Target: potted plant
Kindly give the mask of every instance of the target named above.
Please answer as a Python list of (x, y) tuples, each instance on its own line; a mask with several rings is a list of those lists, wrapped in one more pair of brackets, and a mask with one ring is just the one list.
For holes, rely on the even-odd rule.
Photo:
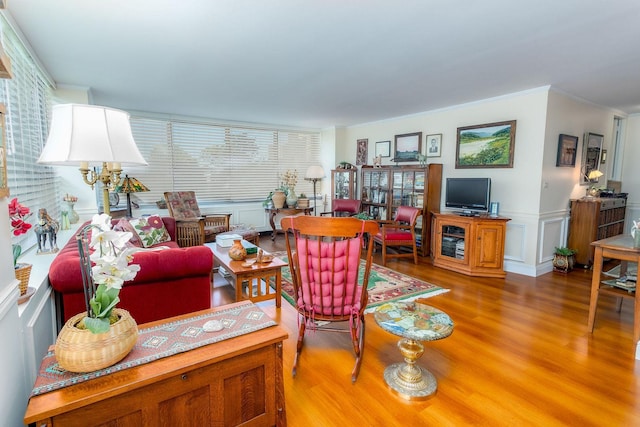
[(574, 267), (575, 263), (575, 256), (576, 250), (570, 248), (564, 247), (556, 247), (554, 253), (553, 262), (553, 270), (558, 272), (567, 273), (571, 271)]
[(272, 190), (267, 197), (263, 200), (262, 205), (265, 209), (269, 209), (273, 208), (273, 202), (272, 197), (274, 193)]
[(309, 200), (305, 193), (301, 193), (298, 198), (297, 205), (298, 208), (303, 209), (309, 208), (310, 201)]
[[(31, 212), (29, 208), (19, 203), (16, 197), (10, 201), (8, 207), (12, 233), (15, 237), (27, 233), (33, 226), (29, 223), (25, 221), (31, 215)], [(15, 276), (20, 282), (19, 286), (20, 296), (25, 295), (28, 289), (30, 274), (32, 268), (32, 264), (22, 263), (18, 263), (18, 259), (22, 252), (22, 247), (18, 244), (14, 244), (12, 245)]]

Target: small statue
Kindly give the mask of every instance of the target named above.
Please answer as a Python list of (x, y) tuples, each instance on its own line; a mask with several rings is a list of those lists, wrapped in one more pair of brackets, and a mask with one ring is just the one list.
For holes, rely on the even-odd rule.
[(420, 164), (420, 166), (425, 167), (427, 163), (427, 156), (423, 154), (419, 153), (417, 154), (417, 158)]
[(382, 163), (382, 157), (383, 156), (379, 155), (373, 158), (373, 166), (376, 167), (381, 167)]
[[(38, 221), (34, 228), (34, 230), (37, 236), (38, 247), (37, 254), (54, 253), (58, 251), (57, 242), (57, 233), (60, 227), (59, 222), (49, 216), (45, 207), (38, 210)], [(47, 239), (49, 239), (49, 250), (46, 250), (47, 243)]]

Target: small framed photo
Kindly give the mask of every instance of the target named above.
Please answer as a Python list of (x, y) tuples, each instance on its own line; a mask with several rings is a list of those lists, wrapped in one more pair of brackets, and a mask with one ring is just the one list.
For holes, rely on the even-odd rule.
[(356, 165), (366, 165), (368, 152), (368, 139), (358, 139), (357, 142), (357, 148)]
[(427, 135), (425, 139), (426, 141), (426, 157), (441, 157), (441, 148), (442, 134), (433, 134), (431, 135)]
[(379, 156), (384, 157), (390, 157), (390, 141), (378, 141), (380, 142), (376, 142), (375, 149), (375, 157)]
[(403, 162), (418, 161), (418, 154), (421, 154), (422, 132), (416, 132), (414, 133), (404, 134), (395, 136), (395, 149), (393, 161), (398, 162)]
[(575, 167), (578, 142), (578, 137), (564, 134), (560, 134), (558, 144), (557, 158), (556, 167)]

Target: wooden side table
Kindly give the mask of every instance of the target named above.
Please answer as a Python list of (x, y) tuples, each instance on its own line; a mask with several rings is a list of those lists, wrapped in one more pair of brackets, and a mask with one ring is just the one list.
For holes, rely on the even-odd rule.
[(306, 208), (268, 208), (264, 210), (269, 214), (269, 222), (272, 229), (273, 230), (271, 238), (274, 241), (278, 233), (284, 233), (283, 229), (278, 229), (275, 224), (275, 217), (279, 214), (287, 216), (292, 215), (296, 215), (302, 213), (306, 215), (310, 215), (313, 211), (313, 207)]
[(383, 329), (402, 338), (397, 345), (406, 362), (390, 365), (385, 369), (384, 378), (389, 388), (401, 397), (408, 400), (423, 400), (435, 393), (437, 389), (437, 382), (434, 376), (426, 369), (416, 365), (416, 361), (421, 357), (424, 351), (424, 347), (421, 341), (433, 341), (448, 337), (453, 332), (454, 326), (453, 322), (447, 314), (440, 310), (428, 305), (416, 302), (406, 303), (399, 302), (380, 305), (374, 314), (375, 321)]
[[(258, 302), (273, 299), (276, 301), (276, 307), (281, 307), (281, 287), (282, 277), (281, 273), (282, 267), (287, 266), (287, 263), (276, 257), (270, 263), (253, 263), (249, 265), (248, 260), (255, 260), (256, 255), (248, 256), (245, 261), (239, 261), (233, 260), (228, 256), (229, 247), (222, 247), (216, 243), (205, 243), (205, 246), (209, 247), (213, 254), (214, 258), (214, 262), (222, 266), (234, 279), (236, 298), (236, 302), (247, 299), (253, 302)], [(273, 280), (275, 284), (275, 289), (271, 288), (270, 284)], [(247, 289), (247, 294), (242, 293), (245, 285)]]
[(628, 262), (635, 262), (640, 264), (640, 248), (634, 247), (634, 242), (632, 237), (627, 235), (621, 235), (592, 242), (591, 245), (595, 247), (588, 322), (588, 330), (593, 333), (598, 297), (600, 293), (612, 295), (618, 297), (634, 299), (634, 316), (633, 335), (634, 343), (640, 342), (640, 297), (635, 289), (631, 290), (610, 286), (603, 282), (601, 277), (604, 258), (621, 260), (621, 276), (625, 273)]

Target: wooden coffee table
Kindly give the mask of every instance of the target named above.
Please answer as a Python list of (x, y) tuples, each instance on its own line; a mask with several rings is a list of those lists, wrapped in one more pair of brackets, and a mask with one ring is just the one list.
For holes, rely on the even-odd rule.
[[(236, 302), (248, 299), (254, 302), (258, 302), (273, 299), (276, 301), (276, 307), (281, 307), (281, 284), (282, 280), (281, 271), (282, 267), (287, 266), (287, 263), (276, 257), (270, 263), (254, 263), (248, 266), (247, 263), (256, 259), (256, 254), (249, 255), (245, 261), (236, 261), (231, 259), (228, 254), (229, 247), (221, 247), (215, 243), (207, 243), (204, 245), (211, 249), (214, 257), (214, 265), (222, 266), (224, 270), (232, 276), (236, 294)], [(271, 288), (270, 282), (275, 282), (275, 289)], [(246, 287), (246, 293), (243, 292)]]

